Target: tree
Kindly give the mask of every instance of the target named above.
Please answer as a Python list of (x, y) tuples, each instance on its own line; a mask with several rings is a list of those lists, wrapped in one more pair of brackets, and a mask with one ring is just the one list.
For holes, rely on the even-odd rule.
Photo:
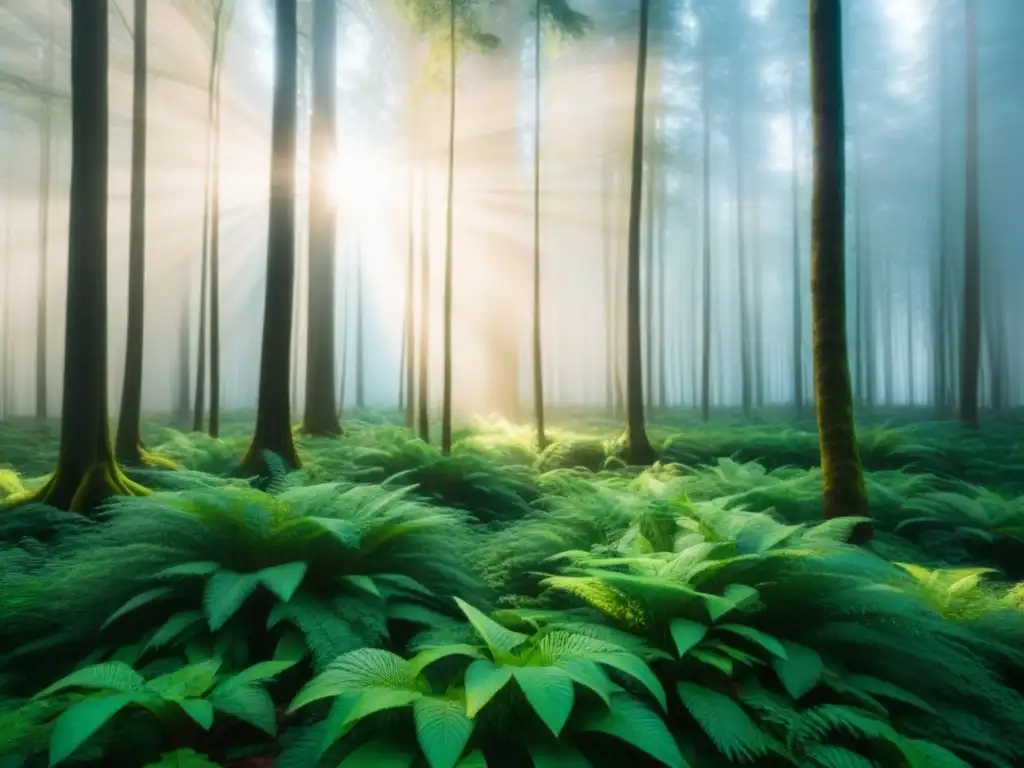
[(627, 422), (626, 438), (627, 458), (633, 464), (651, 463), (658, 457), (646, 433), (644, 410), (643, 366), (641, 336), (640, 235), (643, 189), (645, 95), (649, 32), (650, 0), (640, 0), (640, 22), (633, 123), (630, 206), (628, 238), (627, 265), (627, 380), (626, 388)]
[[(811, 273), (815, 402), (819, 432), (825, 518), (868, 515), (868, 502), (856, 441), (846, 339), (844, 105), (840, 0), (810, 0), (811, 98), (813, 113), (814, 170), (812, 209), (812, 250)], [(858, 526), (857, 537), (861, 542), (870, 537), (870, 525)]]
[(296, 0), (275, 0), (275, 77), (274, 81), (267, 266), (257, 417), (253, 439), (242, 465), (243, 471), (257, 473), (265, 470), (264, 451), (271, 451), (279, 455), (289, 467), (297, 468), (301, 465), (291, 430), (289, 392), (289, 365), (291, 354), (293, 287), (295, 275), (295, 180), (297, 117), (297, 23)]
[(417, 419), (419, 439), (429, 443), (429, 343), (430, 339), (429, 326), (430, 272), (429, 226), (429, 171), (425, 168), (421, 174), (421, 225), (420, 236), (421, 240), (420, 321), (420, 336), (418, 368)]
[(336, 39), (337, 35), (336, 0), (313, 0), (312, 126), (310, 131), (309, 254), (307, 344), (305, 410), (302, 430), (310, 435), (335, 436), (342, 433), (335, 401), (334, 327), (335, 323), (335, 267), (336, 212), (329, 193), (335, 157), (336, 107), (335, 102), (337, 71)]
[(701, 40), (700, 65), (701, 101), (703, 146), (702, 151), (703, 166), (702, 171), (703, 188), (702, 201), (703, 222), (702, 233), (703, 237), (702, 260), (702, 310), (703, 314), (702, 333), (701, 389), (700, 399), (702, 418), (705, 422), (710, 420), (711, 327), (712, 315), (711, 266), (711, 223), (710, 172), (711, 151), (710, 128), (710, 109), (708, 88), (709, 50), (706, 30), (702, 26), (700, 33)]
[(534, 208), (533, 225), (534, 255), (532, 331), (533, 337), (533, 382), (538, 448), (543, 451), (547, 443), (545, 435), (541, 321), (541, 261), (540, 216), (541, 162), (540, 157), (542, 77), (542, 9), (541, 0), (536, 1), (535, 48), (535, 79), (534, 100), (535, 114), (534, 137)]
[(8, 497), (3, 506), (8, 507), (35, 500), (65, 510), (88, 512), (111, 494), (144, 494), (148, 492), (125, 477), (115, 459), (109, 431), (107, 400), (107, 219), (108, 197), (108, 0), (71, 3), (72, 154), (65, 347), (60, 447), (55, 471), (40, 489)]
[(960, 418), (968, 426), (977, 428), (979, 423), (978, 400), (981, 341), (981, 284), (979, 194), (978, 62), (977, 41), (977, 0), (965, 0), (965, 89), (966, 93), (965, 116), (966, 167), (965, 180), (965, 202), (963, 328), (960, 379)]
[(441, 449), (444, 454), (450, 453), (452, 445), (452, 319), (453, 296), (452, 285), (453, 253), (454, 162), (456, 106), (456, 85), (457, 63), (456, 30), (456, 0), (449, 0), (450, 10), (450, 103), (448, 149), (448, 175), (447, 180), (443, 315), (443, 380), (442, 403)]
[(799, 217), (799, 173), (797, 153), (798, 142), (796, 92), (796, 64), (794, 59), (791, 71), (790, 119), (792, 155), (791, 208), (792, 260), (792, 364), (794, 401), (797, 418), (803, 416), (804, 400), (803, 314), (800, 286), (802, 284), (800, 258)]
[[(43, 99), (40, 138), (40, 155), (38, 215), (39, 250), (39, 282), (37, 304), (36, 367), (36, 418), (45, 419), (48, 414), (48, 324), (49, 305), (48, 298), (49, 213), (53, 140), (52, 136), (53, 114), (52, 97), (46, 95)], [(48, 87), (53, 90), (55, 82), (55, 27), (54, 20), (56, 12), (53, 1), (48, 4), (48, 43), (45, 58), (45, 76)]]
[(0, 417), (5, 417), (13, 412), (11, 337), (12, 269), (12, 230), (14, 193), (12, 187), (13, 163), (9, 158), (6, 177), (7, 181), (4, 243), (3, 258), (4, 262), (3, 271), (3, 335), (0, 341), (0, 403)]

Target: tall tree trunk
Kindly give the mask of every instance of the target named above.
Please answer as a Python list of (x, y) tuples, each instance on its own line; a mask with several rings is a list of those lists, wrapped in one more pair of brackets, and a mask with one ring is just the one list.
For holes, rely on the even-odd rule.
[(429, 442), (429, 343), (430, 339), (429, 316), (430, 282), (429, 206), (429, 170), (425, 167), (421, 173), (421, 228), (420, 233), (421, 245), (420, 316), (419, 328), (420, 336), (418, 367), (418, 391), (417, 395), (418, 419), (418, 437), (425, 442)]
[(178, 332), (177, 373), (175, 420), (179, 428), (183, 430), (188, 429), (190, 425), (191, 389), (191, 344), (189, 287), (187, 283), (184, 288), (185, 294), (182, 298), (181, 314), (179, 320)]
[(936, 6), (938, 34), (936, 56), (938, 60), (938, 120), (939, 132), (937, 166), (938, 172), (936, 224), (938, 262), (936, 267), (937, 277), (933, 282), (932, 309), (933, 386), (932, 391), (933, 406), (937, 415), (946, 417), (949, 408), (948, 357), (947, 314), (946, 306), (950, 295), (950, 265), (949, 242), (947, 226), (948, 174), (946, 158), (948, 145), (947, 107), (947, 92), (945, 2), (941, 0)]
[[(644, 213), (645, 225), (642, 272), (644, 295), (642, 300), (644, 332), (643, 336), (644, 346), (643, 359), (644, 363), (645, 401), (649, 405), (653, 404), (654, 367), (654, 316), (655, 210), (655, 152), (652, 147), (648, 152), (649, 160), (647, 166), (646, 191), (644, 195), (646, 206)], [(646, 140), (649, 147), (652, 137), (649, 130)]]
[[(867, 516), (869, 511), (856, 440), (846, 340), (844, 103), (842, 64), (841, 0), (810, 0), (811, 92), (813, 114), (814, 162), (812, 211), (812, 256), (811, 271), (815, 402), (820, 441), (825, 519), (843, 516)], [(871, 536), (870, 524), (858, 526), (855, 539), (864, 543)]]
[(617, 333), (615, 305), (616, 287), (616, 273), (613, 255), (611, 209), (610, 199), (611, 193), (612, 175), (607, 147), (602, 157), (601, 174), (601, 241), (602, 245), (603, 277), (605, 328), (605, 350), (607, 363), (605, 395), (606, 407), (609, 416), (615, 418), (615, 372), (618, 364), (616, 338)]
[(907, 353), (908, 397), (908, 405), (912, 406), (916, 404), (916, 382), (915, 363), (916, 357), (914, 331), (914, 309), (913, 274), (910, 265), (907, 266), (906, 287), (907, 293), (906, 302), (907, 328), (906, 326), (908, 352)]
[(763, 317), (764, 310), (763, 301), (763, 290), (760, 239), (760, 193), (759, 183), (751, 195), (751, 244), (754, 251), (752, 255), (754, 303), (753, 310), (753, 334), (754, 358), (753, 363), (755, 383), (755, 404), (757, 409), (763, 409), (765, 402), (765, 378), (766, 380)]
[(361, 239), (357, 233), (356, 250), (356, 274), (355, 281), (356, 285), (355, 350), (355, 403), (357, 410), (361, 411), (365, 409), (365, 335), (363, 265), (363, 251)]
[(895, 403), (895, 354), (893, 316), (893, 283), (891, 263), (888, 259), (883, 262), (882, 276), (885, 293), (882, 316), (882, 335), (884, 359), (884, 371), (883, 378), (885, 389), (885, 406), (890, 407)]
[(404, 378), (404, 411), (406, 428), (412, 430), (415, 425), (415, 305), (414, 297), (415, 281), (415, 176), (412, 153), (410, 152), (408, 179), (407, 244), (407, 269), (406, 280), (403, 358)]
[(147, 0), (134, 0), (133, 42), (134, 48), (132, 141), (129, 238), (128, 301), (127, 336), (123, 385), (115, 449), (118, 459), (129, 465), (143, 464), (141, 445), (141, 405), (144, 350), (145, 252), (146, 152), (147, 124)]
[(277, 453), (291, 468), (300, 466), (290, 425), (289, 379), (291, 348), (293, 289), (295, 278), (295, 173), (297, 118), (297, 45), (296, 0), (276, 0), (275, 51), (275, 80), (273, 104), (271, 187), (268, 236), (267, 272), (258, 404), (254, 437), (242, 466), (249, 474), (265, 470), (263, 450)]
[(532, 323), (533, 349), (533, 388), (537, 433), (538, 448), (543, 451), (547, 444), (545, 433), (541, 322), (541, 260), (540, 215), (541, 163), (540, 159), (541, 143), (541, 133), (542, 57), (541, 53), (542, 33), (541, 0), (536, 1), (535, 52), (535, 81), (534, 170), (534, 230), (533, 311)]
[[(0, 363), (2, 363), (2, 379), (0, 379), (0, 395), (3, 405), (0, 418), (12, 415), (14, 411), (13, 398), (12, 352), (11, 345), (12, 291), (11, 267), (13, 259), (12, 251), (13, 193), (9, 185), (6, 195), (3, 284), (4, 295), (3, 312), (3, 335), (0, 344)], [(7, 166), (8, 185), (13, 183), (13, 161), (9, 160)]]
[(310, 175), (309, 179), (308, 286), (305, 405), (302, 429), (307, 435), (336, 436), (342, 433), (335, 401), (335, 266), (336, 210), (330, 195), (331, 176), (335, 161), (337, 38), (336, 0), (313, 0), (312, 109), (310, 137)]
[(865, 403), (869, 409), (875, 408), (877, 401), (877, 351), (875, 341), (875, 324), (877, 301), (874, 280), (874, 268), (871, 244), (871, 224), (869, 218), (861, 222), (863, 241), (863, 246), (859, 255), (863, 281), (864, 324), (863, 331), (864, 340), (865, 388)]
[(712, 320), (711, 257), (710, 167), (711, 153), (708, 81), (708, 53), (706, 36), (702, 34), (700, 71), (703, 130), (703, 185), (702, 206), (703, 222), (702, 275), (702, 312), (703, 316), (702, 329), (701, 390), (700, 398), (702, 418), (705, 422), (710, 421), (711, 409), (711, 394), (710, 390), (711, 370), (711, 324)]
[(801, 287), (802, 283), (800, 259), (799, 214), (799, 173), (797, 155), (798, 140), (796, 96), (796, 66), (794, 61), (791, 78), (790, 110), (792, 158), (792, 179), (791, 183), (792, 205), (791, 219), (792, 233), (792, 360), (794, 402), (798, 419), (802, 415), (805, 401), (804, 390), (803, 323)]
[(742, 100), (738, 97), (736, 113), (735, 158), (736, 184), (738, 283), (740, 326), (741, 384), (741, 400), (744, 417), (749, 418), (751, 414), (753, 398), (750, 329), (748, 297), (748, 276), (747, 271), (745, 197), (743, 120), (744, 116)]
[(647, 436), (644, 413), (643, 365), (641, 343), (641, 309), (640, 272), (641, 260), (640, 235), (644, 163), (644, 125), (650, 6), (650, 0), (641, 0), (639, 40), (636, 77), (632, 145), (631, 182), (627, 274), (627, 345), (626, 386), (627, 426), (627, 457), (630, 463), (639, 465), (654, 462), (656, 453)]
[(221, 74), (219, 68), (216, 82), (214, 132), (213, 172), (211, 202), (210, 263), (210, 308), (210, 403), (208, 428), (210, 436), (217, 438), (220, 433), (221, 360), (220, 345), (220, 225), (221, 203), (221, 150), (222, 146), (221, 105)]
[(203, 430), (206, 406), (205, 401), (207, 370), (207, 323), (209, 260), (209, 239), (213, 185), (213, 152), (217, 81), (220, 55), (222, 3), (215, 7), (213, 19), (214, 26), (208, 77), (207, 118), (203, 222), (200, 288), (199, 300), (200, 304), (197, 353), (196, 383), (194, 392), (193, 421), (192, 430), (198, 432)]
[(667, 362), (666, 357), (668, 342), (667, 307), (668, 300), (667, 283), (667, 255), (666, 246), (668, 222), (667, 213), (667, 196), (665, 187), (664, 168), (659, 165), (660, 180), (658, 187), (658, 225), (657, 230), (658, 310), (656, 322), (658, 333), (658, 341), (656, 349), (658, 378), (654, 406), (661, 408), (667, 407)]
[(453, 257), (454, 154), (455, 148), (456, 92), (457, 54), (456, 23), (456, 0), (449, 0), (450, 10), (450, 104), (448, 150), (448, 170), (446, 204), (446, 237), (444, 283), (443, 328), (443, 371), (441, 449), (444, 454), (450, 453), (452, 445), (452, 325), (453, 291), (452, 279)]
[(979, 104), (978, 85), (978, 59), (976, 33), (977, 0), (965, 0), (965, 25), (966, 115), (965, 138), (966, 147), (964, 277), (963, 310), (964, 314), (960, 377), (960, 418), (967, 425), (975, 428), (979, 425), (978, 399), (981, 338), (981, 272), (979, 204), (978, 113)]
[[(40, 173), (39, 177), (40, 191), (38, 204), (39, 262), (39, 280), (37, 304), (36, 362), (36, 418), (45, 419), (48, 414), (48, 301), (49, 219), (52, 155), (52, 134), (53, 112), (52, 99), (47, 95), (43, 108), (43, 122), (40, 132)], [(52, 88), (55, 83), (55, 12), (54, 1), (50, 0), (48, 7), (48, 44), (45, 62), (45, 76), (47, 84)]]
[(342, 273), (343, 297), (343, 305), (341, 313), (341, 355), (339, 379), (339, 392), (338, 407), (339, 417), (344, 414), (346, 398), (346, 388), (348, 376), (349, 324), (350, 326), (349, 307), (351, 295), (350, 282), (350, 271), (348, 263), (347, 252), (343, 249), (345, 256), (342, 262), (343, 268)]
[(7, 498), (7, 505), (37, 500), (60, 509), (88, 512), (111, 494), (138, 494), (146, 492), (123, 476), (116, 462), (109, 432), (107, 398), (107, 224), (108, 188), (108, 1), (93, 0), (71, 4), (72, 173), (71, 178), (65, 349), (60, 448), (55, 472), (39, 490)]

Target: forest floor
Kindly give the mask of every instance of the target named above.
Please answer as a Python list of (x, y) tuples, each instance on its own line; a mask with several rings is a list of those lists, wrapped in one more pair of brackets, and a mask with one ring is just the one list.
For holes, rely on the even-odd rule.
[[(181, 465), (178, 472), (131, 471), (129, 476), (159, 493), (115, 501), (93, 522), (37, 506), (0, 513), (0, 765), (179, 766), (375, 766), (668, 766), (791, 765), (822, 768), (996, 766), (1024, 765), (1024, 423), (990, 421), (974, 432), (908, 411), (880, 415), (858, 429), (877, 535), (865, 550), (844, 544), (854, 521), (822, 523), (815, 425), (767, 412), (754, 424), (725, 413), (702, 425), (689, 414), (654, 416), (650, 431), (663, 462), (646, 469), (622, 464), (617, 423), (598, 416), (556, 416), (549, 449), (536, 452), (530, 427), (483, 421), (458, 433), (451, 456), (410, 437), (391, 414), (362, 414), (339, 440), (298, 438), (303, 469), (251, 482), (236, 476), (252, 420), (242, 413), (227, 420), (221, 441), (150, 423), (146, 445)], [(58, 426), (25, 420), (0, 423), (0, 496), (40, 484), (56, 458)]]

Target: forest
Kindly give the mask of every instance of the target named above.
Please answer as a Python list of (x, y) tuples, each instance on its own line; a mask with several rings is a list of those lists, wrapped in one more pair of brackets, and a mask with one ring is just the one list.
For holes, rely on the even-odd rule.
[(0, 11), (0, 768), (726, 768), (1015, 768), (1024, 764), (1024, 348), (1012, 329), (1024, 326), (1019, 180), (1024, 173), (1024, 2), (1000, 0), (12, 0)]

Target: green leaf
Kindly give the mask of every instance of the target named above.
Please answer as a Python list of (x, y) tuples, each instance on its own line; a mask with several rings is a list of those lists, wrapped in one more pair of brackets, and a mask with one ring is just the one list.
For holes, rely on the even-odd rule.
[(212, 761), (204, 755), (199, 754), (191, 749), (180, 749), (173, 752), (163, 754), (160, 761), (147, 764), (146, 768), (222, 768), (219, 764)]
[(777, 638), (755, 629), (744, 625), (734, 624), (720, 624), (717, 628), (721, 630), (728, 631), (738, 635), (758, 645), (774, 656), (784, 660), (788, 660), (788, 655), (783, 645)]
[(535, 768), (591, 768), (591, 765), (581, 753), (570, 745), (557, 744), (548, 746), (529, 746), (529, 753)]
[(651, 670), (641, 659), (629, 653), (602, 653), (590, 655), (588, 659), (613, 668), (631, 677), (645, 687), (658, 702), (663, 709), (667, 710), (667, 698), (663, 687)]
[(337, 768), (408, 768), (416, 761), (417, 754), (415, 750), (400, 743), (388, 741), (372, 741), (361, 746), (346, 757)]
[(559, 736), (572, 711), (575, 700), (572, 677), (565, 671), (557, 667), (540, 667), (526, 666), (512, 668), (512, 673), (531, 706), (555, 737)]
[(609, 678), (600, 665), (593, 661), (586, 659), (577, 659), (559, 662), (555, 665), (564, 671), (571, 677), (573, 681), (589, 689), (602, 699), (606, 705), (610, 705), (610, 696), (619, 688)]
[(759, 595), (757, 590), (747, 585), (739, 584), (730, 584), (725, 588), (723, 597), (715, 597), (707, 602), (707, 608), (710, 616), (714, 622), (729, 613), (746, 607), (756, 600)]
[(252, 573), (242, 574), (226, 569), (221, 569), (212, 575), (206, 585), (203, 602), (207, 620), (211, 630), (217, 631), (233, 616), (261, 582), (261, 575)]
[(439, 660), (453, 656), (465, 656), (476, 659), (484, 658), (480, 649), (474, 646), (463, 644), (455, 644), (428, 648), (415, 655), (408, 663), (410, 676), (418, 677), (425, 668)]
[(211, 702), (203, 699), (173, 699), (174, 703), (178, 705), (183, 712), (204, 730), (208, 730), (212, 727), (214, 716), (214, 707)]
[(488, 765), (483, 753), (479, 750), (474, 750), (458, 762), (456, 768), (488, 768)]
[(350, 575), (342, 577), (342, 581), (347, 582), (357, 589), (368, 593), (377, 597), (381, 596), (380, 591), (371, 577), (363, 575)]
[(471, 624), (493, 653), (510, 653), (516, 648), (528, 640), (528, 635), (512, 631), (497, 623), (477, 609), (458, 598), (454, 598), (456, 602)]
[(608, 711), (593, 715), (582, 722), (579, 729), (585, 732), (601, 732), (617, 738), (637, 748), (671, 768), (688, 768), (688, 764), (684, 759), (674, 739), (659, 716), (636, 699), (625, 694), (616, 694)]
[(415, 678), (410, 674), (408, 662), (395, 654), (379, 649), (361, 648), (342, 655), (328, 666), (325, 671), (306, 684), (289, 706), (290, 713), (316, 700), (369, 689), (385, 689), (409, 691), (415, 690)]
[(867, 694), (891, 699), (911, 705), (936, 716), (938, 712), (926, 701), (917, 695), (898, 686), (876, 678), (864, 675), (848, 675), (843, 678), (843, 682), (848, 686)]
[(259, 583), (283, 602), (288, 602), (300, 585), (308, 567), (306, 562), (294, 562), (287, 564), (265, 568), (257, 573)]
[(722, 693), (688, 682), (679, 682), (676, 689), (683, 704), (722, 754), (732, 762), (752, 762), (759, 756), (766, 754), (769, 742), (747, 713), (734, 701)]
[(157, 600), (163, 597), (173, 594), (174, 590), (168, 587), (157, 587), (143, 592), (130, 599), (109, 617), (101, 626), (101, 630), (106, 628), (112, 623), (122, 616), (134, 610)]
[(211, 693), (209, 700), (215, 709), (250, 724), (271, 736), (275, 736), (277, 724), (274, 704), (269, 693), (259, 685), (248, 683), (228, 684), (219, 686)]
[(789, 641), (781, 641), (788, 658), (777, 658), (773, 660), (772, 665), (786, 691), (795, 699), (799, 699), (815, 687), (820, 679), (823, 669), (823, 662), (819, 654), (807, 646)]
[(154, 678), (147, 682), (145, 687), (150, 691), (166, 699), (193, 698), (203, 696), (212, 688), (221, 663), (219, 659), (209, 659), (202, 662), (185, 666), (173, 672)]
[(197, 561), (177, 565), (161, 570), (154, 575), (155, 578), (164, 578), (180, 576), (203, 576), (213, 574), (220, 566), (220, 564), (212, 561)]
[(423, 697), (413, 702), (413, 711), (417, 737), (421, 748), (431, 768), (454, 768), (466, 746), (473, 731), (473, 722), (465, 715), (463, 702), (435, 697)]
[(294, 661), (268, 661), (254, 664), (234, 675), (226, 683), (243, 685), (270, 680), (296, 665)]
[(306, 643), (306, 639), (302, 632), (287, 626), (282, 634), (276, 645), (273, 658), (277, 661), (297, 663), (309, 655), (309, 649)]
[(701, 623), (685, 619), (677, 618), (670, 621), (670, 632), (676, 647), (678, 656), (682, 657), (702, 640), (706, 635), (709, 628)]
[(907, 739), (900, 739), (895, 743), (907, 760), (909, 768), (971, 768), (969, 764), (947, 749), (935, 743), (923, 740)]
[(499, 691), (511, 680), (512, 672), (508, 667), (499, 667), (489, 660), (478, 660), (470, 664), (465, 675), (465, 687), (468, 718), (474, 718)]
[(50, 766), (54, 766), (68, 757), (120, 711), (138, 700), (139, 693), (119, 693), (109, 696), (97, 696), (88, 698), (71, 706), (55, 721), (50, 741), (49, 756)]
[(425, 694), (415, 690), (375, 687), (363, 690), (357, 696), (352, 707), (342, 725), (343, 729), (353, 726), (361, 720), (372, 715), (385, 710), (402, 708), (423, 698)]
[(202, 621), (203, 617), (199, 611), (184, 611), (173, 615), (161, 626), (154, 633), (146, 644), (144, 651), (158, 650), (177, 640), (181, 635)]
[(877, 768), (877, 764), (871, 760), (847, 749), (835, 746), (818, 744), (810, 744), (804, 747), (805, 756), (813, 761), (812, 765), (818, 768)]
[(37, 694), (34, 698), (44, 697), (65, 689), (74, 687), (98, 690), (107, 690), (125, 693), (142, 690), (145, 684), (144, 678), (128, 665), (121, 662), (113, 661), (90, 666), (74, 671)]

